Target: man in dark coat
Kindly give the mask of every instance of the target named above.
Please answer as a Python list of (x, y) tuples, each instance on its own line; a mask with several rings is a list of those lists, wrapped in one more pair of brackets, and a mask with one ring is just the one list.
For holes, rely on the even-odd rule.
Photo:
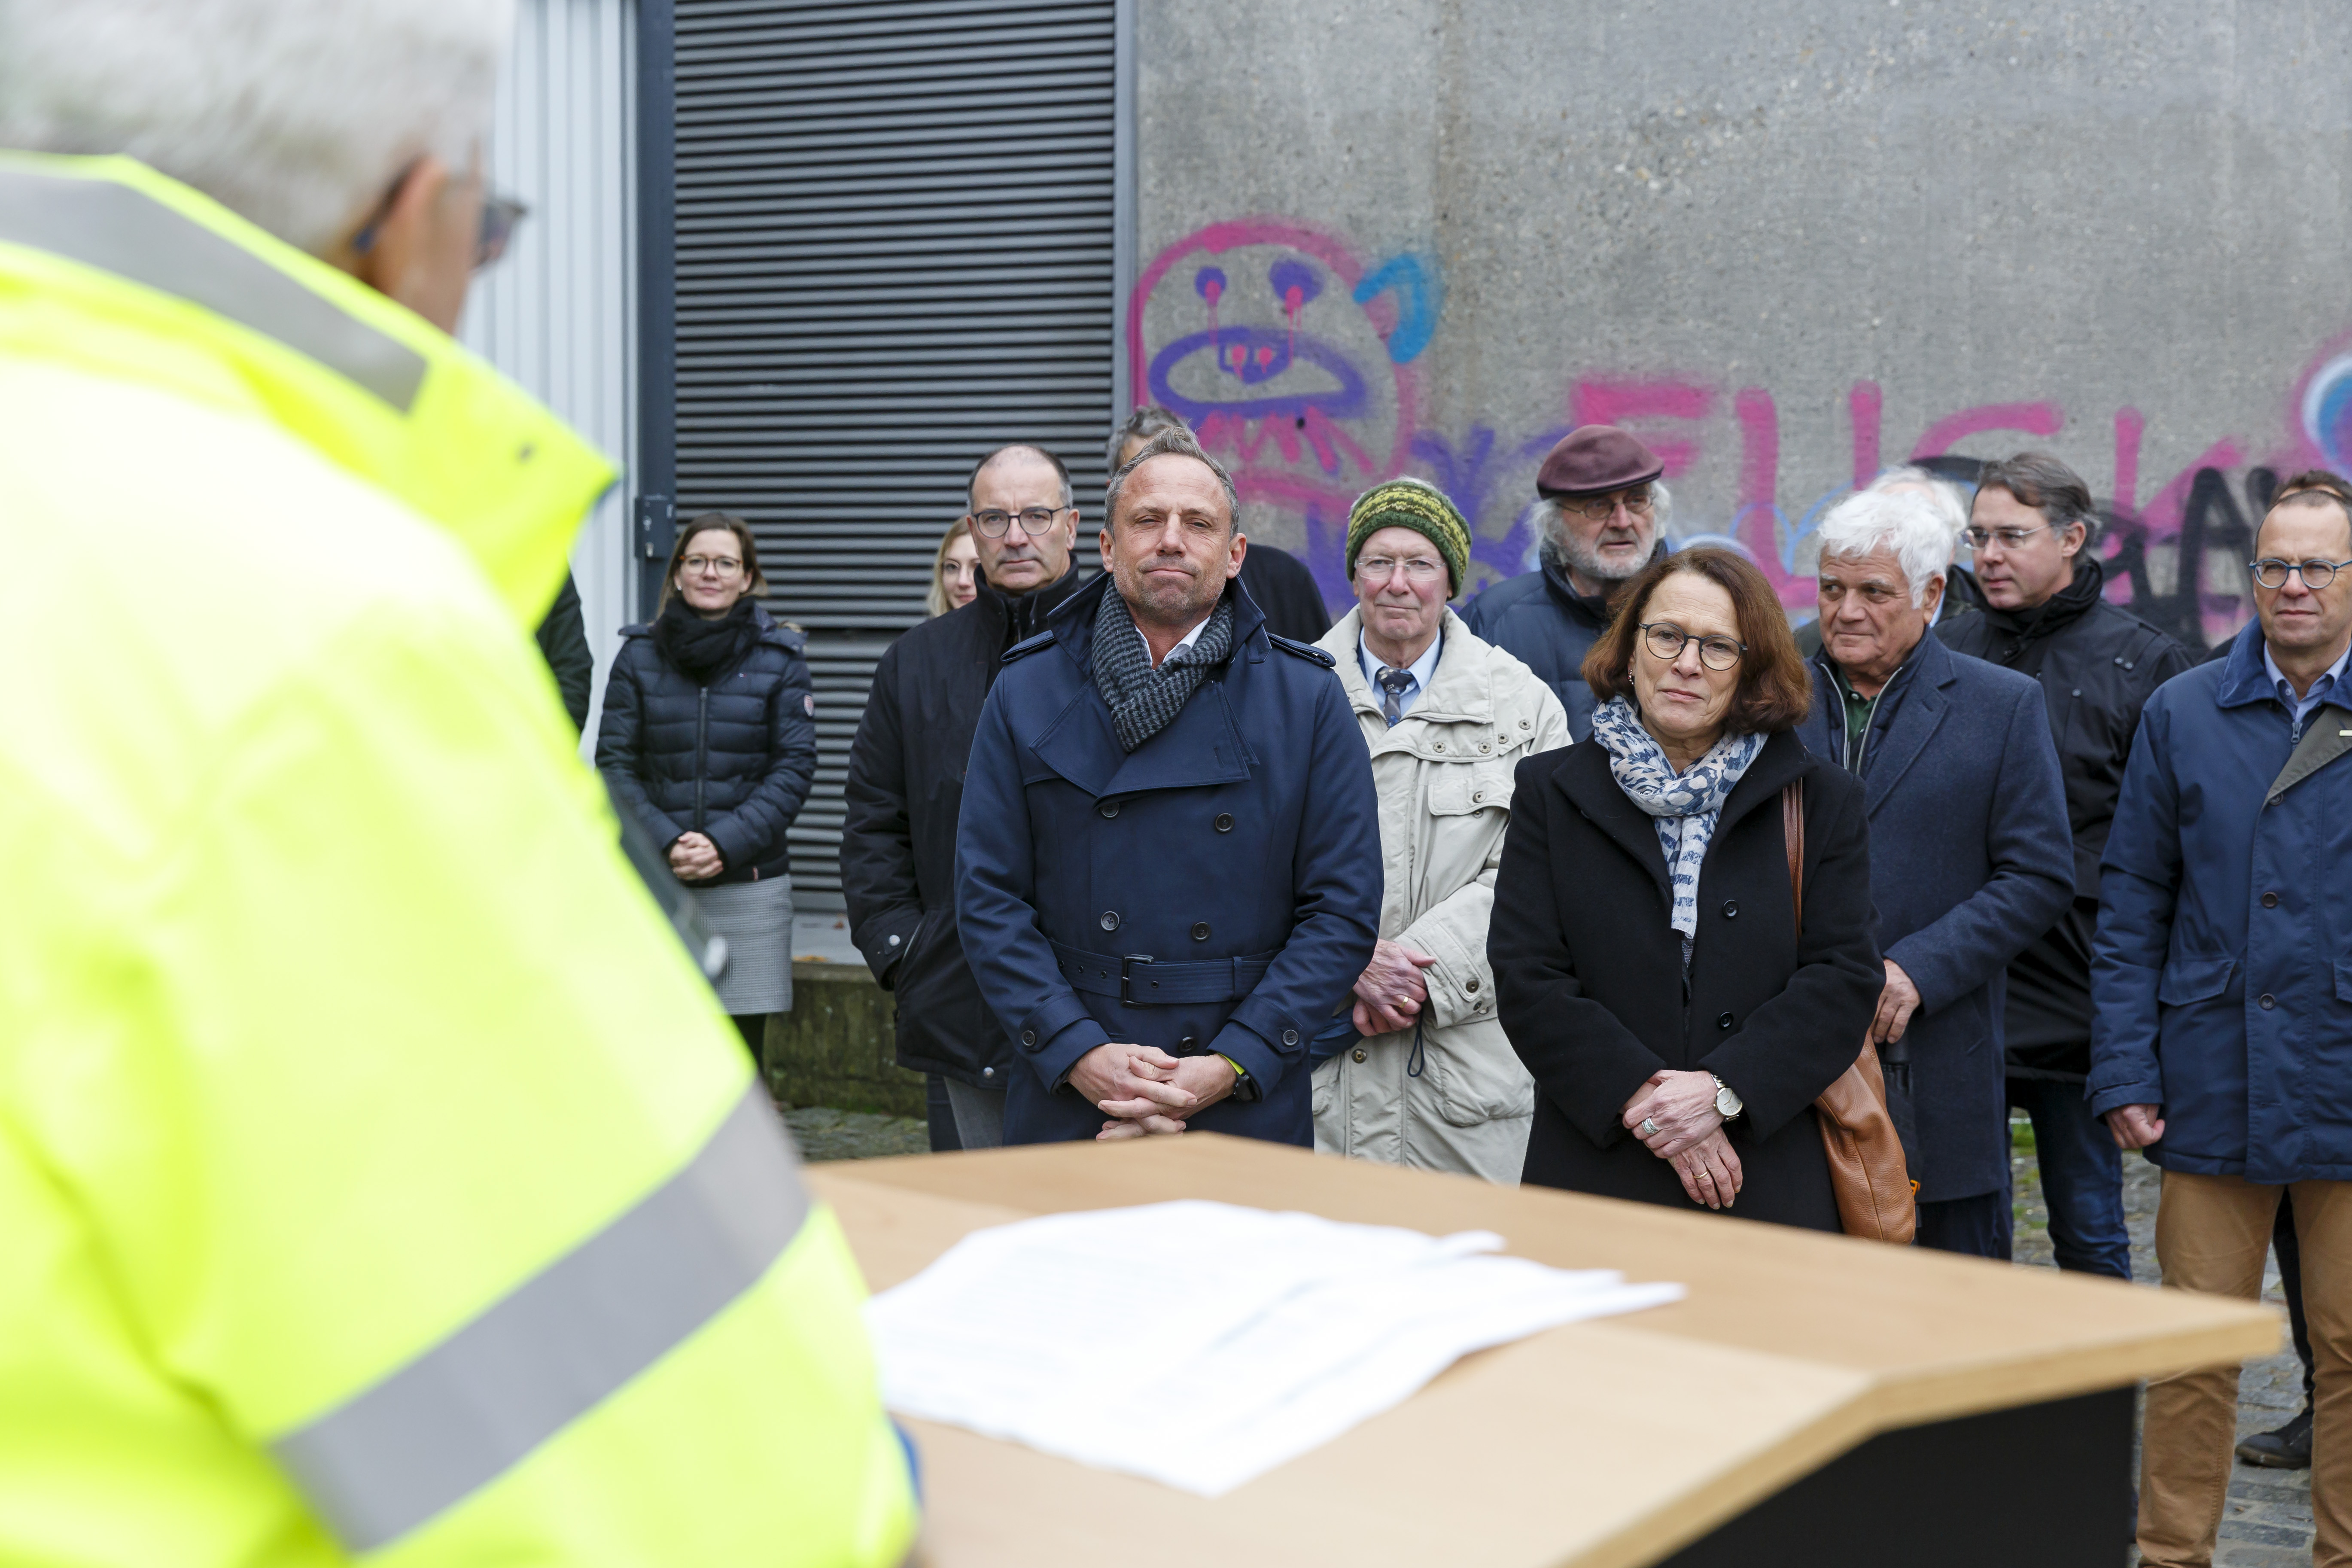
[[(2275, 1209), (2291, 1192), (2316, 1380), (2312, 1482), (2315, 1563), (2352, 1562), (2352, 901), (2343, 873), (2352, 847), (2352, 511), (2326, 491), (2306, 490), (2276, 502), (2257, 531), (2253, 584), (2257, 616), (2225, 654), (2166, 683), (2145, 707), (2102, 862), (2102, 908), (2095, 942), (2091, 1102), (2123, 1146), (2140, 1148), (2165, 1171), (2156, 1248), (2166, 1286), (2257, 1299)], [(2210, 1563), (2229, 1479), (2239, 1369), (2229, 1365), (2150, 1381), (2138, 1519), (2143, 1563)]]
[[(1328, 633), (1333, 622), (1319, 588), (1307, 566), (1295, 556), (1267, 542), (1251, 542), (1237, 581), (1263, 614), (1268, 634), (1304, 643), (1316, 643)], [(1107, 453), (1108, 469), (1114, 472), (1129, 461), (1153, 437), (1168, 429), (1190, 429), (1179, 415), (1156, 405), (1136, 408), (1110, 438)]]
[(1099, 543), (1107, 572), (1049, 615), (1047, 632), (1013, 650), (985, 705), (971, 757), (957, 844), (956, 912), (979, 988), (1019, 1050), (1005, 1108), (1007, 1143), (1181, 1131), (1187, 1126), (1311, 1145), (1307, 1043), (1350, 990), (1374, 949), (1382, 888), (1377, 803), (1368, 755), (1328, 654), (1269, 634), (1248, 594), (1231, 584), (1244, 553), (1230, 481), (1185, 431), (1166, 431), (1112, 478)]
[(1990, 465), (1980, 475), (1969, 532), (1983, 609), (1944, 618), (1937, 631), (1946, 646), (2039, 680), (2063, 775), (2074, 848), (2074, 904), (2009, 965), (2004, 1018), (2009, 1103), (2029, 1113), (2059, 1268), (2131, 1278), (2118, 1151), (2082, 1091), (2089, 1069), (2091, 942), (2098, 910), (2098, 867), (2142, 706), (2153, 690), (2193, 662), (2179, 642), (2103, 597), (2104, 568), (2086, 549), (2095, 520), (2087, 486), (2055, 457), (2030, 451)]
[(1471, 632), (1525, 662), (1560, 699), (1575, 740), (1588, 739), (1596, 699), (1581, 674), (1584, 657), (1608, 626), (1616, 599), (1627, 584), (1664, 551), (1662, 534), (1671, 511), (1660, 459), (1631, 433), (1598, 424), (1573, 430), (1549, 453), (1538, 474), (1539, 569), (1489, 586), (1462, 608), (1460, 615)]
[(1919, 1245), (1990, 1258), (2010, 1257), (2011, 1230), (2002, 1016), (2003, 973), (2011, 959), (2064, 911), (2075, 887), (2063, 786), (2039, 687), (2028, 678), (1950, 651), (1926, 630), (1941, 595), (1954, 542), (1948, 525), (1923, 495), (1861, 493), (1841, 503), (1823, 519), (1818, 596), (1825, 647), (1813, 662), (1815, 707), (1799, 731), (1808, 746), (1861, 777), (1871, 837), (1871, 870), (1886, 981), (1873, 1029), (1898, 1094), (1906, 1081), (1916, 1125)]
[(976, 464), (966, 490), (981, 565), (972, 603), (907, 631), (883, 654), (848, 760), (840, 868), (853, 939), (879, 983), (895, 993), (898, 1064), (943, 1079), (959, 1147), (992, 1148), (1002, 1142), (1004, 1093), (1013, 1053), (982, 998), (964, 956), (954, 913), (953, 865), (965, 767), (982, 705), (1010, 647), (1043, 630), (1047, 614), (1078, 588), (1080, 577), (1072, 562), (1079, 515), (1064, 465), (1043, 447), (1023, 444), (996, 448)]

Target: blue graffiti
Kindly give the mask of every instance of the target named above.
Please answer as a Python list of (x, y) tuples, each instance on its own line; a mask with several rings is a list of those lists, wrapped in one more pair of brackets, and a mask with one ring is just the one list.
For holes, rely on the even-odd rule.
[[(1301, 417), (1314, 410), (1329, 418), (1353, 417), (1367, 408), (1369, 393), (1363, 377), (1336, 346), (1278, 328), (1232, 326), (1192, 333), (1169, 342), (1153, 356), (1147, 374), (1153, 399), (1191, 421), (1216, 413), (1248, 418), (1273, 416)], [(1244, 387), (1259, 386), (1303, 365), (1316, 366), (1331, 378), (1331, 385), (1313, 390), (1234, 398), (1192, 398), (1177, 393), (1170, 377), (1181, 363), (1207, 351), (1218, 378), (1231, 376)]]
[(1388, 351), (1392, 363), (1408, 363), (1425, 350), (1434, 334), (1443, 302), (1443, 287), (1434, 266), (1412, 254), (1399, 254), (1366, 274), (1352, 292), (1354, 300), (1361, 306), (1385, 291), (1396, 294), (1399, 319), (1388, 340)]

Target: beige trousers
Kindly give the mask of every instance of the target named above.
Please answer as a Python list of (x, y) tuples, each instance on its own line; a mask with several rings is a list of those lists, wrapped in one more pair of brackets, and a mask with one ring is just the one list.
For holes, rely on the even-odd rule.
[[(2240, 1368), (2232, 1365), (2151, 1381), (2147, 1391), (2137, 1535), (2143, 1568), (2210, 1568), (2232, 1467)], [(2301, 1182), (2291, 1185), (2303, 1267), (2303, 1287), (2315, 1363), (2315, 1435), (2312, 1493), (2316, 1529), (2314, 1568), (2352, 1568), (2352, 1183)], [(2259, 1297), (2280, 1187), (2253, 1184), (2238, 1176), (2207, 1176), (2168, 1172), (2163, 1175), (2156, 1247), (2165, 1286), (2255, 1300)]]

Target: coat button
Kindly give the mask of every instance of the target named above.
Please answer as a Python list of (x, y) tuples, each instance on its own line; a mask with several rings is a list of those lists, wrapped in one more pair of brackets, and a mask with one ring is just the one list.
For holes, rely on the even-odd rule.
[(1474, 977), (1465, 981), (1464, 990), (1469, 993), (1476, 993), (1479, 989), (1479, 981)]
[(1368, 1058), (1368, 1051), (1359, 1047), (1352, 1053), (1353, 1060), (1360, 1064), (1366, 1062)]
[(2280, 901), (2278, 894), (2274, 891), (2265, 891), (2261, 898), (2262, 908), (2273, 909), (2277, 907)]
[(1722, 914), (1726, 919), (1737, 918), (1738, 911), (1738, 900), (1727, 900), (1722, 906)]
[(1099, 816), (1106, 819), (1114, 818), (1119, 814), (1119, 802), (1116, 800), (1105, 800), (1099, 804), (1097, 808)]
[(2258, 1005), (2264, 1010), (2273, 1010), (2277, 1005), (2273, 994), (2264, 993), (2258, 997)]
[(1734, 1014), (1727, 1011), (1718, 1016), (1717, 1023), (1719, 1029), (1729, 1030), (1735, 1023)]
[(1531, 724), (1528, 720), (1523, 719), (1518, 721), (1518, 728), (1524, 731), (1531, 729)]
[(1196, 1053), (1199, 1047), (1199, 1041), (1197, 1036), (1188, 1034), (1181, 1037), (1179, 1043), (1179, 1055), (1187, 1055)]
[(1482, 742), (1479, 746), (1479, 751), (1483, 753), (1491, 751), (1491, 746), (1489, 742)]
[(1297, 1030), (1294, 1028), (1286, 1028), (1282, 1033), (1282, 1042), (1286, 1047), (1296, 1046), (1298, 1042), (1299, 1037)]
[(1433, 743), (1433, 750), (1439, 752), (1444, 752), (1446, 748), (1443, 742), (1438, 742)]
[(1229, 833), (1234, 825), (1234, 818), (1229, 814), (1220, 814), (1214, 818), (1213, 825), (1215, 831), (1222, 833)]
[(1477, 791), (1473, 794), (1472, 798), (1475, 803), (1479, 803), (1484, 801), (1485, 796), (1483, 791)]
[(891, 934), (887, 940), (887, 946), (894, 947), (900, 945), (901, 937), (897, 934)]
[(1211, 933), (1211, 926), (1207, 921), (1197, 922), (1192, 927), (1191, 934), (1193, 941), (1202, 942), (1207, 941)]
[(994, 1072), (994, 1068), (991, 1067), (982, 1068), (982, 1075), (984, 1079), (992, 1079)]
[(1106, 931), (1115, 931), (1119, 926), (1120, 919), (1117, 911), (1106, 911), (1100, 916), (1099, 922), (1100, 928)]
[(1021, 1037), (1021, 1042), (1024, 1047), (1034, 1048), (1036, 1045), (1036, 1037), (1034, 1030), (1023, 1030)]

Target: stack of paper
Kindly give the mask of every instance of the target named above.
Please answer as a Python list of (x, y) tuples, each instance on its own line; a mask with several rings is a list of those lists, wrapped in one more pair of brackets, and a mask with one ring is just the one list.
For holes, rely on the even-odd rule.
[(1496, 1254), (1503, 1238), (1485, 1231), (1443, 1237), (1195, 1200), (1054, 1215), (971, 1233), (917, 1277), (876, 1298), (866, 1306), (888, 1407), (1213, 1498), (1398, 1405), (1462, 1355), (1570, 1321), (1630, 1311), (1681, 1299), (1679, 1284), (1627, 1284), (1615, 1270), (1566, 1271)]

